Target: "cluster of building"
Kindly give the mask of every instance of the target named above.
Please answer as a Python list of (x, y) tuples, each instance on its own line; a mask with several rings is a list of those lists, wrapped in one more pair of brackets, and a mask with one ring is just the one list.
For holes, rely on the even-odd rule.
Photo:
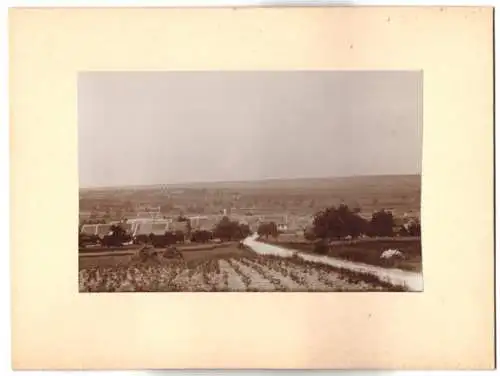
[(175, 221), (171, 219), (137, 218), (136, 218), (123, 221), (114, 221), (104, 224), (86, 224), (82, 225), (81, 232), (88, 235), (96, 235), (100, 237), (109, 234), (113, 225), (120, 225), (128, 233), (134, 237), (140, 235), (150, 235), (148, 234), (163, 235), (167, 231), (175, 232), (178, 231), (187, 232), (188, 222), (183, 222)]
[[(97, 235), (101, 237), (109, 233), (112, 225), (120, 224), (127, 232), (133, 236), (154, 234), (157, 235), (163, 234), (167, 231), (173, 232), (180, 231), (187, 232), (189, 226), (192, 231), (201, 230), (212, 231), (217, 224), (227, 213), (215, 215), (196, 215), (184, 217), (188, 221), (179, 221), (179, 217), (168, 217), (162, 214), (159, 207), (153, 209), (137, 211), (137, 217), (119, 221), (113, 221), (103, 224), (84, 224), (81, 228), (81, 232), (90, 235)], [(237, 214), (230, 214), (230, 219), (249, 226), (251, 231), (255, 232), (261, 223), (273, 222), (277, 224), (279, 232), (294, 232), (301, 231), (311, 223), (312, 217), (304, 217), (292, 216), (285, 214), (257, 214), (253, 215)]]
[[(109, 233), (112, 225), (119, 223), (127, 232), (133, 236), (154, 234), (159, 235), (163, 234), (167, 231), (172, 232), (180, 231), (187, 232), (189, 226), (193, 232), (199, 230), (212, 231), (216, 225), (224, 216), (229, 214), (224, 210), (221, 214), (205, 215), (191, 215), (184, 218), (188, 221), (179, 221), (179, 217), (172, 217), (162, 214), (160, 207), (154, 207), (142, 206), (136, 209), (136, 217), (121, 221), (116, 221), (103, 224), (84, 224), (81, 229), (81, 232), (89, 235), (97, 235), (101, 237)], [(248, 225), (252, 232), (256, 232), (261, 223), (265, 223), (272, 222), (276, 223), (279, 231), (286, 234), (297, 235), (301, 234), (306, 229), (311, 227), (313, 222), (313, 216), (309, 215), (299, 215), (270, 213), (254, 213), (242, 212), (238, 213), (232, 212), (229, 216), (231, 220)], [(395, 226), (400, 227), (402, 225), (407, 226), (419, 219), (419, 213), (406, 212), (395, 216)], [(372, 213), (359, 213), (364, 217), (369, 220)]]

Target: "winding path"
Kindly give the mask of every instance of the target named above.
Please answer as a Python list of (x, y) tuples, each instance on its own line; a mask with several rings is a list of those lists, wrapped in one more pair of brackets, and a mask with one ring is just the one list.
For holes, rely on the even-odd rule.
[(257, 253), (265, 255), (273, 255), (283, 257), (290, 257), (294, 254), (305, 260), (329, 265), (354, 271), (374, 275), (394, 285), (404, 286), (411, 291), (423, 291), (423, 274), (397, 269), (384, 268), (372, 265), (361, 263), (357, 263), (327, 256), (322, 256), (309, 254), (257, 241), (258, 235), (254, 234), (245, 239), (243, 243)]

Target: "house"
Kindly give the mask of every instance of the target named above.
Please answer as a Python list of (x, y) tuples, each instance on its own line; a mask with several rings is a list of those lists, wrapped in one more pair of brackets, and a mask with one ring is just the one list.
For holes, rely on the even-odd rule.
[(155, 222), (152, 221), (148, 222), (138, 223), (133, 233), (134, 236), (143, 235), (148, 235), (152, 234), (157, 235), (164, 235), (167, 230), (168, 226), (168, 222)]
[(112, 224), (99, 224), (97, 225), (96, 226), (96, 235), (100, 237), (101, 238), (110, 233)]
[(288, 230), (288, 226), (285, 224), (281, 223), (277, 225), (277, 228), (279, 232), (286, 232)]
[(185, 233), (187, 233), (188, 229), (188, 222), (184, 222), (172, 221), (167, 223), (167, 231), (175, 232), (176, 231), (181, 231)]
[(190, 218), (191, 226), (192, 230), (202, 230), (211, 231), (219, 221), (219, 218), (215, 216), (194, 216)]
[(96, 235), (97, 233), (97, 225), (93, 224), (86, 224), (84, 225), (83, 225), (80, 231), (82, 234), (89, 235)]

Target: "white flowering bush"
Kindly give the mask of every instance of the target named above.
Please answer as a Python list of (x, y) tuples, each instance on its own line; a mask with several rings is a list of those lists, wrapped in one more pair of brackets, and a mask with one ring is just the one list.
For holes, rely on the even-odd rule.
[(384, 251), (381, 254), (380, 258), (388, 260), (389, 259), (403, 259), (404, 257), (403, 253), (400, 251), (396, 249), (388, 249)]

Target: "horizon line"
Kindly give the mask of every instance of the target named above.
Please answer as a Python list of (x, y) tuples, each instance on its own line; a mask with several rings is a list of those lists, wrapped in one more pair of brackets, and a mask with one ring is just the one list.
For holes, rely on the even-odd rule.
[(244, 183), (271, 182), (276, 181), (299, 180), (330, 179), (360, 178), (365, 177), (383, 177), (406, 176), (422, 176), (421, 172), (416, 173), (396, 174), (367, 174), (359, 175), (317, 176), (288, 177), (286, 178), (282, 177), (258, 179), (236, 180), (189, 181), (170, 183), (131, 184), (123, 185), (107, 185), (85, 186), (80, 186), (79, 190), (85, 189), (89, 190), (96, 189), (113, 189), (120, 188), (122, 189), (161, 186), (183, 186), (190, 185), (213, 184)]

